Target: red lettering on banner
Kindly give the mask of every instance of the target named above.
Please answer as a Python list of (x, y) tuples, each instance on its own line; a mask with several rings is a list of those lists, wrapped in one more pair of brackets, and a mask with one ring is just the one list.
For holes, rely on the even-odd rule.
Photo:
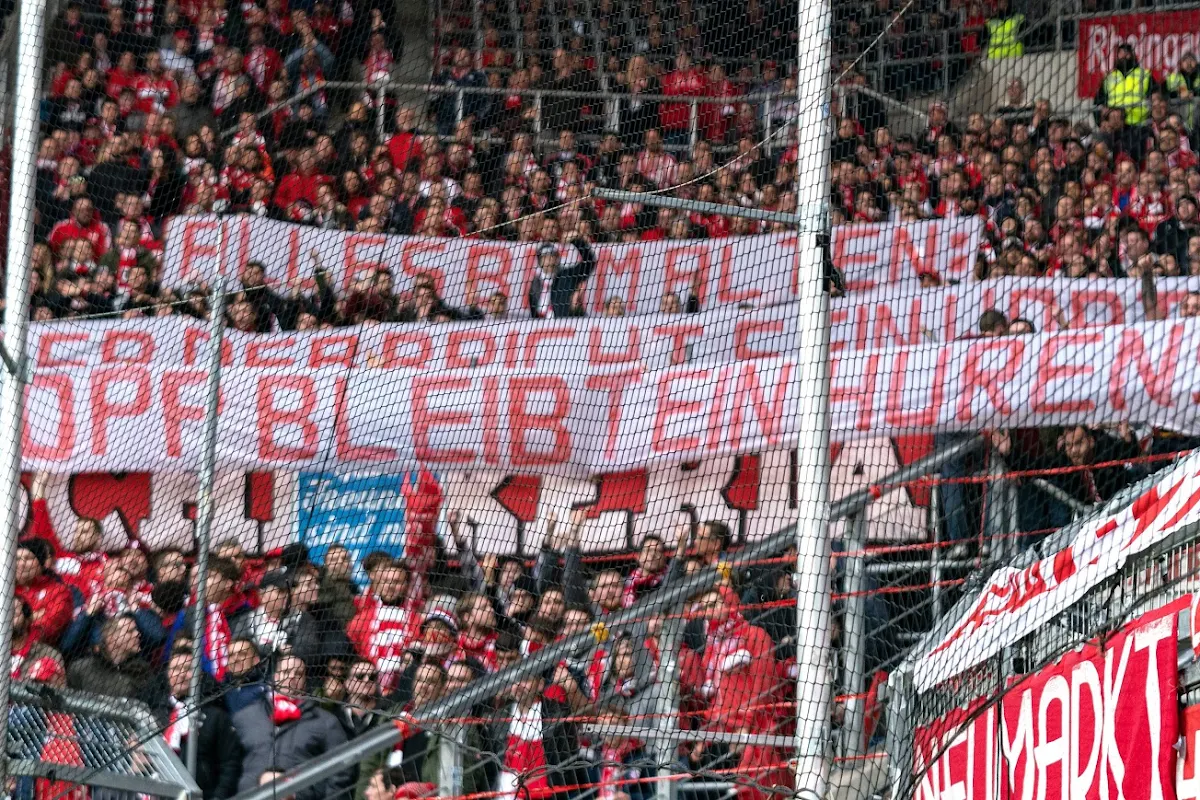
[(500, 429), (500, 401), (499, 378), (487, 375), (483, 380), (483, 457), (486, 464), (497, 465), (501, 464)]
[[(608, 276), (630, 276), (624, 298), (628, 313), (638, 313), (637, 302), (642, 262), (641, 247), (635, 246), (627, 249), (603, 248), (597, 254), (597, 263), (593, 276), (595, 287), (593, 307), (593, 313), (601, 313), (611, 292), (608, 288)], [(618, 253), (624, 253), (623, 257), (618, 259)]]
[(922, 334), (921, 316), (922, 304), (920, 296), (913, 298), (909, 305), (908, 324), (908, 336), (904, 335), (895, 324), (890, 306), (885, 303), (878, 304), (876, 308), (876, 314), (871, 346), (878, 349), (900, 345), (907, 345), (914, 346), (920, 343)]
[[(875, 272), (880, 266), (881, 239), (886, 237), (885, 231), (878, 226), (861, 225), (839, 226), (833, 237), (834, 243), (832, 259), (836, 267), (843, 273), (847, 292), (863, 291), (875, 288), (877, 284)], [(851, 276), (861, 271), (866, 277), (861, 280), (855, 280)], [(799, 260), (799, 250), (797, 250), (797, 260)], [(847, 254), (851, 249), (854, 254)]]
[[(381, 352), (376, 354), (380, 361), (379, 368), (418, 368), (429, 364), (433, 358), (433, 341), (431, 335), (425, 332), (413, 331), (388, 331), (384, 336)], [(413, 344), (417, 349), (409, 356), (400, 356), (399, 349)]]
[(726, 243), (720, 249), (719, 275), (717, 300), (719, 304), (734, 305), (748, 302), (757, 303), (763, 292), (755, 289), (747, 289), (739, 292), (732, 289), (734, 268), (733, 245)]
[(640, 382), (642, 374), (639, 370), (603, 375), (591, 375), (586, 379), (585, 386), (588, 390), (607, 392), (607, 419), (604, 449), (604, 459), (611, 459), (615, 451), (620, 431), (624, 398), (624, 394), (627, 388)]
[(71, 508), (78, 517), (102, 520), (116, 512), (129, 534), (135, 538), (138, 536), (141, 522), (150, 517), (152, 493), (151, 475), (145, 472), (117, 473), (100, 472), (79, 474), (71, 477), (68, 486), (68, 501)]
[(1070, 299), (1070, 321), (1072, 327), (1083, 327), (1089, 325), (1087, 321), (1087, 310), (1094, 306), (1102, 306), (1108, 310), (1108, 318), (1106, 322), (1096, 323), (1101, 325), (1105, 324), (1114, 325), (1125, 323), (1125, 313), (1124, 304), (1120, 295), (1116, 292), (1108, 290), (1083, 288), (1071, 290)]
[(233, 263), (237, 265), (242, 265), (249, 259), (251, 231), (249, 218), (243, 216), (238, 219), (237, 223), (238, 231), (237, 235), (238, 249)]
[(469, 463), (474, 460), (475, 452), (466, 448), (444, 450), (435, 448), (431, 442), (430, 431), (440, 427), (450, 427), (467, 428), (473, 423), (473, 415), (467, 411), (431, 410), (429, 400), (430, 393), (464, 393), (474, 386), (470, 378), (435, 375), (417, 375), (412, 382), (412, 422), (415, 456), (419, 462), (438, 464)]
[(37, 357), (37, 366), (43, 368), (48, 368), (74, 366), (86, 366), (87, 361), (78, 359), (61, 359), (54, 355), (54, 349), (55, 345), (67, 343), (76, 344), (86, 344), (90, 342), (89, 334), (82, 333), (46, 332), (39, 337)]
[[(937, 423), (944, 400), (947, 364), (951, 349), (946, 347), (938, 348), (936, 365), (930, 387), (929, 402), (921, 409), (913, 403), (906, 402), (910, 393), (905, 381), (910, 372), (908, 368), (910, 352), (902, 350), (893, 355), (894, 361), (890, 370), (890, 378), (885, 407), (885, 423), (896, 428), (931, 427)], [(912, 374), (920, 374), (922, 370), (911, 370)], [(905, 410), (910, 407), (915, 410)]]
[[(668, 248), (664, 257), (665, 276), (663, 289), (664, 294), (677, 291), (676, 285), (680, 284), (690, 289), (694, 289), (698, 299), (703, 305), (703, 296), (708, 283), (711, 270), (709, 246), (702, 245), (686, 245)], [(697, 259), (697, 264), (692, 270), (681, 270), (679, 264), (693, 257)]]
[(1030, 395), (1032, 413), (1039, 414), (1086, 412), (1094, 410), (1096, 403), (1087, 399), (1047, 402), (1047, 387), (1052, 383), (1076, 377), (1090, 375), (1095, 371), (1090, 358), (1083, 363), (1057, 364), (1054, 359), (1063, 347), (1092, 345), (1101, 341), (1101, 335), (1097, 333), (1079, 334), (1061, 333), (1045, 340), (1038, 361), (1034, 386)]
[[(486, 301), (494, 292), (501, 292), (507, 297), (510, 293), (510, 288), (514, 267), (514, 262), (510, 248), (504, 245), (483, 242), (470, 245), (468, 249), (466, 268), (464, 297), (474, 305), (480, 305), (480, 284), (489, 284), (495, 290), (482, 299)], [(495, 265), (492, 269), (480, 269), (481, 264), (486, 261)]]
[[(848, 310), (844, 309), (830, 309), (831, 329), (835, 331), (848, 320)], [(831, 356), (836, 356), (847, 347), (846, 342), (831, 338), (830, 347)]]
[(445, 290), (445, 273), (437, 264), (441, 262), (440, 258), (434, 260), (432, 264), (417, 263), (413, 257), (426, 254), (433, 254), (437, 256), (444, 256), (446, 245), (435, 239), (421, 238), (415, 240), (405, 239), (402, 246), (400, 264), (401, 271), (411, 280), (424, 276), (428, 277), (434, 284), (435, 290), (439, 297), (444, 296)]
[[(31, 384), (26, 387), (26, 418), (28, 418), (29, 400), (34, 393), (52, 392), (55, 396), (57, 408), (57, 424), (50, 427), (56, 435), (56, 441), (51, 445), (37, 441), (33, 438), (30, 424), (22, 425), (22, 454), (27, 458), (59, 462), (68, 461), (73, 454), (76, 440), (76, 423), (74, 409), (74, 385), (70, 376), (35, 372)], [(52, 405), (42, 400), (37, 406), (44, 408)]]
[(245, 364), (246, 368), (273, 368), (292, 367), (296, 366), (296, 359), (293, 355), (273, 356), (269, 352), (284, 350), (295, 346), (297, 339), (293, 336), (281, 336), (277, 337), (254, 337), (246, 344)]
[(749, 346), (748, 340), (751, 335), (763, 334), (777, 336), (784, 334), (785, 326), (782, 320), (759, 321), (745, 320), (740, 320), (735, 324), (733, 340), (734, 360), (741, 361), (780, 356), (784, 355), (784, 351), (790, 347), (790, 342), (784, 344), (782, 348), (766, 350), (756, 349)]
[(687, 360), (687, 339), (703, 336), (705, 327), (699, 323), (693, 324), (680, 323), (657, 326), (652, 329), (652, 333), (657, 336), (666, 336), (673, 339), (670, 358), (673, 364), (682, 363)]
[(742, 447), (743, 414), (747, 408), (752, 411), (756, 429), (769, 446), (778, 445), (782, 437), (786, 397), (793, 367), (791, 363), (785, 362), (776, 370), (769, 371), (778, 373), (769, 402), (764, 395), (764, 387), (759, 378), (759, 370), (755, 364), (745, 364), (736, 383), (730, 426), (732, 437), (730, 443), (731, 449), (738, 450)]
[(337, 377), (334, 382), (334, 395), (336, 399), (334, 409), (335, 442), (336, 454), (338, 463), (353, 462), (383, 462), (392, 461), (397, 458), (397, 450), (387, 447), (355, 444), (352, 440), (351, 424), (347, 418), (347, 409), (349, 402), (346, 377)]
[(854, 333), (854, 340), (856, 349), (861, 350), (869, 349), (869, 334), (871, 318), (871, 307), (866, 304), (859, 306), (856, 310), (856, 315)]
[[(382, 269), (389, 269), (385, 259), (359, 259), (359, 248), (377, 248), (381, 250), (387, 248), (388, 238), (381, 234), (353, 233), (347, 235), (344, 241), (343, 258), (342, 293), (349, 293), (363, 272), (373, 273)], [(402, 268), (407, 266), (407, 247), (402, 254)], [(415, 275), (405, 269), (406, 274)], [(439, 285), (439, 296), (442, 291)]]
[[(1011, 414), (1012, 410), (1003, 390), (1004, 386), (1016, 376), (1019, 370), (1025, 346), (1020, 339), (981, 341), (971, 344), (966, 355), (957, 408), (957, 418), (963, 422), (970, 422), (976, 417), (972, 405), (978, 391), (983, 390), (990, 404), (991, 411), (1003, 415)], [(992, 367), (993, 363), (1003, 357), (1005, 361), (998, 367)]]
[(677, 400), (672, 397), (672, 391), (675, 383), (686, 382), (693, 385), (698, 382), (702, 385), (710, 379), (711, 369), (683, 369), (667, 371), (659, 376), (656, 387), (656, 407), (651, 446), (655, 453), (685, 453), (693, 451), (699, 447), (700, 440), (698, 435), (674, 436), (668, 435), (668, 429), (674, 417), (700, 414), (704, 405), (702, 401)]
[(540, 327), (533, 330), (526, 338), (523, 352), (524, 356), (524, 367), (532, 369), (538, 366), (537, 348), (542, 342), (551, 341), (561, 341), (570, 342), (574, 339), (575, 331), (574, 326), (560, 326), (550, 327), (544, 328)]
[[(265, 375), (258, 378), (256, 398), (258, 455), (260, 459), (269, 463), (278, 461), (297, 462), (311, 459), (317, 455), (319, 440), (317, 426), (313, 419), (318, 403), (318, 398), (315, 379), (300, 375)], [(277, 443), (276, 431), (279, 427), (297, 429), (301, 434), (301, 444), (296, 446)], [(283, 392), (300, 395), (299, 402), (283, 409), (277, 405), (277, 395)]]
[(956, 291), (948, 291), (946, 295), (943, 320), (943, 326), (942, 341), (947, 342), (955, 341), (960, 335), (957, 324), (957, 313), (959, 301), (959, 297)]
[[(142, 416), (149, 410), (152, 400), (151, 375), (149, 369), (141, 366), (123, 366), (119, 367), (102, 367), (91, 375), (91, 386), (90, 403), (92, 419), (92, 455), (103, 456), (108, 454), (108, 435), (107, 426), (110, 420)], [(133, 385), (134, 396), (131, 400), (112, 402), (109, 398), (109, 387)]]
[[(447, 338), (445, 361), (445, 366), (450, 369), (486, 366), (491, 365), (495, 360), (497, 349), (495, 338), (491, 333), (484, 331), (459, 330), (450, 332)], [(478, 343), (483, 345), (483, 352), (481, 356), (461, 353), (465, 344)]]
[(1165, 347), (1160, 348), (1160, 367), (1156, 371), (1148, 354), (1141, 330), (1129, 328), (1123, 330), (1113, 366), (1109, 386), (1109, 400), (1114, 410), (1121, 411), (1127, 407), (1126, 382), (1128, 366), (1132, 363), (1136, 363), (1138, 377), (1147, 396), (1160, 406), (1168, 407), (1172, 405), (1171, 391), (1178, 359), (1178, 354), (1183, 334), (1183, 326), (1176, 324), (1171, 326), (1169, 340)]
[(925, 272), (940, 275), (937, 265), (938, 239), (938, 226), (933, 224), (925, 226), (924, 254), (917, 249), (917, 241), (913, 233), (914, 228), (922, 227), (902, 224), (892, 229), (892, 238), (890, 251), (888, 256), (889, 268), (889, 282), (895, 283), (903, 277), (917, 276)]
[[(205, 372), (194, 370), (168, 370), (163, 372), (163, 403), (166, 450), (169, 458), (179, 458), (183, 457), (182, 430), (186, 422), (202, 422), (205, 417), (205, 405), (202, 392), (196, 403), (185, 403), (183, 399), (183, 390), (188, 387), (199, 388), (205, 385), (207, 377)], [(218, 415), (222, 410), (224, 398), (223, 392), (218, 394)]]
[(847, 404), (853, 404), (855, 409), (853, 429), (861, 431), (869, 431), (873, 426), (875, 392), (880, 360), (882, 356), (878, 354), (872, 354), (867, 357), (860, 384), (852, 386), (844, 386), (836, 384), (837, 372), (846, 359), (832, 359), (830, 367), (830, 405), (835, 408)]
[[(535, 377), (515, 377), (509, 380), (509, 428), (512, 465), (520, 466), (549, 465), (567, 463), (570, 459), (572, 452), (571, 436), (565, 424), (572, 407), (569, 387), (563, 378), (552, 376)], [(553, 409), (547, 412), (530, 411), (528, 407), (530, 395), (544, 395), (548, 393), (553, 397)], [(528, 434), (535, 431), (549, 432), (554, 439), (550, 450), (534, 449)]]
[(289, 226), (288, 247), (288, 251), (286, 261), (286, 276), (285, 281), (288, 286), (295, 285), (299, 279), (299, 266), (301, 262), (300, 247), (300, 228), (297, 226)]
[(971, 247), (971, 236), (961, 232), (954, 231), (949, 234), (949, 241), (947, 250), (950, 254), (948, 265), (948, 277), (955, 277), (962, 278), (971, 270), (975, 262), (975, 248)]
[(714, 389), (711, 394), (712, 400), (708, 410), (708, 422), (706, 426), (706, 435), (704, 446), (709, 452), (717, 452), (722, 446), (725, 434), (724, 416), (727, 399), (730, 395), (729, 383), (736, 365), (730, 364), (720, 368)]
[(1040, 320), (1034, 318), (1036, 329), (1046, 331), (1055, 329), (1056, 314), (1059, 310), (1056, 291), (1050, 288), (1032, 287), (1018, 287), (1013, 289), (1009, 299), (1009, 312), (1008, 316), (1009, 320), (1021, 317), (1029, 318), (1030, 314), (1021, 312), (1027, 303), (1037, 303), (1041, 308)]
[[(210, 337), (204, 330), (188, 326), (184, 332), (183, 355), (183, 366), (195, 366), (203, 361), (206, 362), (208, 357), (207, 347)], [(233, 365), (233, 352), (231, 342), (227, 338), (222, 340), (221, 351), (222, 366), (229, 367)]]
[[(103, 335), (101, 350), (101, 362), (106, 363), (119, 363), (151, 365), (155, 351), (155, 343), (152, 336), (145, 331), (109, 330)], [(127, 356), (121, 348), (127, 344), (132, 344), (138, 348), (135, 354)]]
[(216, 244), (204, 245), (197, 243), (197, 237), (202, 233), (207, 233), (215, 231), (217, 226), (217, 222), (204, 220), (190, 221), (175, 219), (172, 224), (183, 224), (181, 263), (179, 269), (180, 282), (193, 282), (210, 276), (210, 271), (206, 269), (200, 269), (193, 273), (193, 262), (200, 257), (218, 259), (218, 253)]
[(324, 367), (335, 366), (349, 369), (355, 366), (354, 361), (357, 348), (358, 338), (357, 334), (330, 334), (324, 336), (314, 337), (308, 365), (311, 369), (319, 369)]
[(589, 332), (588, 353), (588, 363), (594, 366), (614, 364), (638, 363), (642, 357), (640, 342), (641, 327), (632, 324), (625, 329), (626, 340), (624, 349), (608, 350), (603, 347), (603, 330), (599, 328), (591, 328)]

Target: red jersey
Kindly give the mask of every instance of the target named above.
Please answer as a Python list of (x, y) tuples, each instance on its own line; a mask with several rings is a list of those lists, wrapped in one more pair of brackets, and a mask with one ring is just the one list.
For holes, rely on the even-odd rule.
[(92, 245), (94, 258), (99, 259), (106, 253), (111, 245), (111, 235), (109, 229), (98, 218), (94, 218), (88, 226), (82, 226), (72, 216), (55, 224), (48, 237), (48, 242), (54, 252), (58, 253), (62, 246), (68, 241), (76, 239), (87, 239)]
[(391, 689), (402, 668), (401, 658), (408, 647), (419, 635), (420, 615), (406, 605), (390, 605), (382, 603), (376, 595), (370, 595), (360, 601), (359, 610), (346, 629), (348, 637), (360, 655), (374, 663), (381, 675), (381, 685), (386, 689)]
[[(698, 69), (672, 71), (663, 77), (661, 83), (661, 90), (664, 95), (687, 97), (700, 97), (705, 95), (707, 90), (707, 79)], [(691, 117), (690, 103), (662, 103), (659, 108), (659, 116), (661, 127), (673, 131), (682, 131), (689, 129)]]
[(51, 644), (56, 642), (72, 619), (73, 613), (73, 603), (70, 591), (65, 584), (51, 575), (43, 574), (34, 580), (29, 586), (16, 586), (16, 596), (28, 603), (33, 612), (29, 633), (29, 637)]

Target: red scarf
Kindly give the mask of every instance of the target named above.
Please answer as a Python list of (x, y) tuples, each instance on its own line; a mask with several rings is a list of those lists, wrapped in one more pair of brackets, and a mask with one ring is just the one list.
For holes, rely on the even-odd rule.
[(601, 760), (600, 785), (598, 795), (599, 800), (612, 800), (620, 789), (622, 777), (637, 777), (636, 771), (630, 776), (624, 776), (624, 761), (636, 748), (636, 742), (632, 740), (627, 740), (620, 745), (615, 747), (606, 743), (602, 749)]
[(205, 652), (212, 666), (212, 675), (219, 683), (225, 680), (228, 663), (228, 650), (231, 639), (231, 630), (222, 607), (213, 603), (208, 608), (208, 613), (206, 623)]
[(496, 671), (497, 667), (495, 648), (498, 637), (497, 633), (491, 633), (479, 638), (470, 637), (465, 631), (458, 635), (458, 648), (452, 660), (459, 660), (469, 658), (476, 660), (490, 672)]
[(298, 702), (287, 696), (276, 692), (273, 696), (273, 701), (272, 718), (275, 725), (279, 726), (292, 721), (300, 719), (302, 712)]
[(171, 708), (167, 726), (163, 735), (168, 745), (177, 753), (181, 753), (182, 738), (190, 733), (190, 717), (186, 712), (186, 706), (173, 697), (170, 698)]
[(658, 588), (667, 574), (665, 569), (656, 573), (645, 572), (642, 568), (636, 567), (627, 578), (624, 588), (622, 598), (622, 607), (627, 608), (631, 607), (642, 593)]
[(531, 798), (547, 797), (551, 794), (547, 776), (547, 764), (543, 740), (542, 707), (540, 701), (522, 714), (516, 704), (512, 708), (512, 716), (503, 763), (505, 771), (518, 777), (518, 784), (524, 788), (519, 795)]

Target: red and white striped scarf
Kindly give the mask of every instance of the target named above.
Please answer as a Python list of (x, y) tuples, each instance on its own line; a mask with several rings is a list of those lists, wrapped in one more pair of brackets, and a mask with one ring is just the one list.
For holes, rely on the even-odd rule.
[(212, 604), (208, 606), (208, 613), (206, 621), (205, 652), (212, 667), (212, 675), (219, 682), (224, 681), (228, 665), (228, 650), (231, 640), (231, 630), (225, 615), (220, 605)]
[(187, 712), (186, 706), (175, 698), (170, 697), (171, 709), (167, 726), (164, 731), (164, 738), (169, 746), (177, 753), (181, 753), (182, 738), (190, 733), (190, 716)]
[(155, 0), (137, 0), (136, 8), (134, 18), (134, 26), (136, 33), (140, 36), (151, 36), (153, 33), (153, 26), (155, 11)]

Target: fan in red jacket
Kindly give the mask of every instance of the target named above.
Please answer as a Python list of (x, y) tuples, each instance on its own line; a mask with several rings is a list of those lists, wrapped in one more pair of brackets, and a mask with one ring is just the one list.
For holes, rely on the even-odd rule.
[(410, 580), (408, 569), (402, 561), (388, 559), (369, 570), (370, 584), (368, 593), (356, 602), (359, 610), (346, 629), (348, 637), (358, 653), (373, 663), (380, 673), (380, 685), (387, 691), (393, 689), (400, 674), (404, 668), (403, 659), (404, 653), (417, 636), (421, 619), (419, 614), (406, 602)]
[(111, 245), (111, 235), (108, 227), (104, 225), (95, 213), (92, 201), (85, 197), (79, 197), (73, 202), (71, 215), (66, 219), (59, 222), (52, 228), (48, 238), (49, 245), (56, 254), (67, 241), (78, 239), (86, 239), (91, 243), (94, 257), (98, 260), (107, 252)]
[(102, 529), (99, 520), (83, 517), (77, 518), (71, 544), (72, 550), (66, 549), (57, 536), (50, 517), (46, 494), (49, 477), (47, 473), (38, 473), (33, 476), (29, 489), (32, 500), (30, 508), (31, 518), (30, 525), (21, 539), (43, 539), (51, 545), (54, 558), (54, 571), (64, 582), (80, 590), (86, 602), (101, 584), (103, 569), (108, 556), (99, 549), (102, 536)]
[(73, 618), (73, 603), (69, 588), (47, 569), (53, 557), (53, 547), (47, 540), (32, 538), (18, 544), (16, 567), (16, 597), (25, 601), (33, 612), (29, 632), (31, 638), (51, 644), (55, 643)]
[(287, 211), (297, 199), (307, 200), (311, 206), (317, 206), (317, 186), (333, 182), (331, 178), (316, 171), (316, 156), (311, 148), (302, 149), (297, 160), (296, 169), (282, 178), (275, 193), (275, 203), (278, 208)]
[[(701, 71), (693, 66), (690, 56), (686, 50), (680, 50), (675, 59), (675, 70), (666, 74), (661, 81), (663, 95), (675, 96), (687, 98), (705, 96), (708, 87), (707, 79)], [(666, 133), (685, 133), (689, 131), (691, 119), (691, 108), (689, 103), (664, 103), (659, 106), (660, 125)]]
[(401, 492), (405, 501), (405, 518), (406, 528), (404, 560), (410, 572), (409, 595), (415, 608), (425, 600), (428, 572), (434, 565), (437, 554), (436, 522), (443, 497), (443, 492), (436, 478), (429, 470), (421, 468), (414, 482), (407, 473), (401, 483)]
[(135, 80), (134, 90), (137, 97), (137, 110), (147, 114), (153, 113), (162, 114), (177, 105), (179, 98), (179, 89), (172, 75), (164, 70), (160, 53), (153, 51), (146, 56), (145, 65), (147, 71)]
[(691, 692), (708, 702), (706, 727), (717, 730), (733, 731), (746, 729), (756, 733), (767, 732), (775, 721), (769, 707), (776, 680), (772, 641), (766, 631), (747, 622), (739, 611), (739, 600), (732, 590), (724, 587), (704, 593), (694, 610), (708, 621), (707, 641), (701, 657), (685, 650), (685, 683), (690, 684)]

